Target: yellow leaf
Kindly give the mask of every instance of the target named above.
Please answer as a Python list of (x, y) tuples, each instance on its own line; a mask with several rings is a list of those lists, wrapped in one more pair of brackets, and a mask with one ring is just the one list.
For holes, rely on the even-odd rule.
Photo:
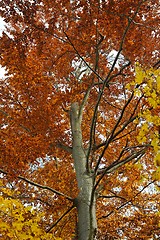
[(154, 159), (155, 163), (156, 166), (160, 167), (160, 152), (159, 150)]
[(158, 169), (153, 173), (153, 179), (159, 181), (160, 179), (160, 167), (156, 168)]

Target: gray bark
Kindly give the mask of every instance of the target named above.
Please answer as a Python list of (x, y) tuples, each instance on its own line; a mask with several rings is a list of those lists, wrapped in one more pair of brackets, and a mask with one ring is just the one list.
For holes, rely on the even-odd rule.
[[(94, 182), (93, 180), (93, 176), (89, 173), (86, 170), (86, 155), (83, 146), (82, 133), (81, 128), (81, 124), (82, 116), (80, 116), (79, 106), (78, 103), (73, 103), (71, 107), (71, 125), (73, 141), (72, 146), (72, 155), (74, 160), (74, 164), (76, 173), (77, 182), (78, 184), (79, 194), (76, 200), (77, 204), (78, 216), (78, 239), (81, 240), (90, 240), (94, 239), (94, 237), (97, 227), (96, 216), (95, 195), (92, 199), (92, 191)], [(93, 199), (92, 201), (90, 200)]]

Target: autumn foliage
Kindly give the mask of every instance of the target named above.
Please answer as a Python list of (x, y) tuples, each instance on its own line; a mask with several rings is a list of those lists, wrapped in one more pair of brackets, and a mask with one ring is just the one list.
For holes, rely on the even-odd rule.
[[(80, 229), (77, 211), (80, 197), (83, 192), (80, 186), (85, 181), (87, 176), (93, 180), (92, 190), (90, 196), (90, 210), (96, 204), (96, 213), (97, 229), (85, 240), (98, 239), (156, 239), (160, 238), (159, 207), (160, 153), (159, 139), (160, 129), (160, 86), (159, 53), (160, 45), (158, 27), (158, 0), (146, 0), (122, 1), (116, 0), (102, 1), (92, 0), (66, 1), (39, 0), (35, 1), (9, 0), (3, 0), (0, 10), (1, 16), (6, 24), (6, 28), (1, 37), (0, 46), (0, 65), (6, 69), (5, 77), (0, 80), (0, 125), (1, 129), (0, 138), (1, 199), (0, 216), (2, 227), (1, 239), (83, 239), (78, 236)], [(76, 153), (76, 145), (83, 153), (83, 158), (78, 164)], [(84, 165), (85, 171), (81, 175), (81, 165)], [(93, 227), (92, 216), (90, 220), (91, 228)], [(82, 183), (79, 182), (79, 176), (82, 176)]]

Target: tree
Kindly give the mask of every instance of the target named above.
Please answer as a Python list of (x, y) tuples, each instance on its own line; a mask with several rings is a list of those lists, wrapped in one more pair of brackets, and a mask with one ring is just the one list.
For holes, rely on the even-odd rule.
[[(159, 154), (159, 69), (158, 49), (160, 48), (158, 38), (158, 1), (147, 0), (123, 1), (47, 1), (43, 0), (27, 1), (17, 0), (16, 2), (4, 0), (1, 7), (1, 15), (7, 24), (6, 29), (1, 38), (1, 65), (7, 69), (6, 77), (1, 82), (1, 171), (5, 184), (12, 183), (15, 189), (23, 193), (23, 203), (31, 204), (44, 212), (45, 216), (43, 226), (47, 233), (52, 232), (54, 236), (70, 239), (90, 240), (95, 238), (102, 239), (158, 239), (159, 226), (158, 222), (159, 214), (158, 206)], [(113, 49), (116, 54), (112, 57)]]

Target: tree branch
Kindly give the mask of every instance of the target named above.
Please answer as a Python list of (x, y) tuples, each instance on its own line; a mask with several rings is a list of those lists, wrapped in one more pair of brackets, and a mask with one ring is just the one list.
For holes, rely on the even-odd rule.
[(91, 90), (91, 85), (87, 90), (81, 103), (79, 109), (79, 113), (80, 123), (82, 120), (83, 110), (87, 101)]
[(128, 156), (124, 159), (121, 161), (117, 163), (117, 160), (115, 161), (106, 168), (98, 171), (100, 172), (98, 173), (102, 173), (102, 174), (97, 181), (93, 189), (93, 191), (95, 191), (98, 185), (103, 178), (106, 174), (110, 174), (111, 173), (123, 165), (129, 162), (135, 158), (140, 157), (138, 156), (143, 156), (145, 154), (146, 148), (143, 148), (143, 149)]
[[(113, 139), (114, 133), (118, 126), (122, 118), (125, 111), (125, 110), (131, 101), (134, 95), (133, 91), (130, 97), (124, 106), (122, 110), (121, 114), (114, 127), (111, 133), (109, 138), (108, 139), (105, 143), (104, 148), (101, 154), (100, 155), (94, 170), (95, 174), (97, 171), (102, 158), (103, 157), (106, 150), (110, 143)], [(117, 136), (117, 134), (114, 135)]]
[(61, 143), (58, 143), (57, 146), (58, 147), (70, 153), (72, 153), (72, 147), (67, 146)]
[(120, 196), (116, 195), (111, 196), (99, 195), (98, 198), (102, 198), (109, 199), (114, 198), (118, 198), (126, 201), (126, 199)]
[[(140, 194), (150, 185), (156, 181), (154, 179), (153, 181), (149, 183), (141, 189), (131, 200), (129, 200), (124, 203), (117, 208), (116, 207), (116, 211), (117, 211), (126, 205), (130, 203), (132, 203), (132, 199), (135, 198), (134, 199)], [(99, 218), (100, 219), (109, 217), (111, 214), (115, 212), (115, 210), (112, 210), (111, 212), (106, 215)]]
[(74, 203), (60, 218), (45, 231), (48, 233), (61, 221), (75, 206), (74, 205)]
[[(72, 200), (75, 200), (70, 197), (50, 187), (39, 184), (32, 181), (22, 176), (17, 176), (17, 178), (26, 182), (36, 187), (38, 187), (42, 189), (51, 191), (51, 192), (63, 197), (72, 202), (74, 201)], [(0, 168), (0, 172), (7, 175), (8, 173), (1, 169)]]
[(160, 60), (156, 62), (153, 66), (153, 68), (154, 68), (158, 69), (160, 66)]
[[(103, 95), (104, 90), (107, 85), (108, 88), (108, 83), (110, 80), (110, 76), (118, 60), (120, 54), (123, 48), (123, 45), (127, 34), (129, 30), (131, 24), (136, 16), (143, 1), (140, 1), (134, 14), (133, 17), (128, 19), (128, 23), (124, 31), (121, 42), (120, 41), (120, 46), (116, 56), (109, 72), (104, 81), (100, 92), (99, 93), (98, 100), (97, 98), (97, 103), (96, 103), (93, 115), (92, 120), (90, 131), (90, 138), (88, 151), (87, 156), (87, 162), (89, 161), (89, 157), (91, 152), (92, 147), (93, 135), (95, 131), (96, 123), (96, 118), (99, 104), (100, 104), (101, 99)], [(97, 167), (99, 164), (98, 162), (98, 164)]]
[[(8, 113), (0, 109), (0, 113), (1, 113), (6, 117), (13, 121), (14, 121), (14, 118), (10, 117)], [(31, 133), (32, 135), (33, 137), (33, 134), (31, 132), (31, 130), (23, 125), (22, 124), (18, 124), (20, 127), (29, 133)]]
[[(135, 104), (135, 107), (129, 118), (123, 125), (120, 130), (118, 130), (114, 135), (114, 133), (120, 122), (126, 109), (129, 103), (128, 102), (129, 100), (130, 103), (131, 99), (128, 99), (128, 100), (122, 109), (121, 111), (122, 111), (120, 116), (115, 125), (112, 131), (108, 140), (100, 144), (95, 148), (96, 150), (101, 147), (106, 145), (108, 147), (107, 145), (108, 143), (113, 142), (127, 135), (132, 132), (132, 130), (122, 136), (118, 138), (116, 138), (126, 127), (138, 117), (138, 115), (136, 115), (134, 116), (136, 110), (138, 106), (141, 99), (142, 99), (143, 95), (138, 99), (136, 106)], [(132, 94), (131, 97), (133, 97)], [(110, 138), (110, 142), (109, 141)], [(106, 151), (106, 148), (105, 149)]]
[(86, 65), (101, 81), (104, 81), (104, 79), (90, 66), (80, 54), (76, 48), (73, 43), (70, 39), (66, 32), (64, 32), (64, 33), (68, 40), (71, 46), (72, 46), (76, 53), (79, 57)]

